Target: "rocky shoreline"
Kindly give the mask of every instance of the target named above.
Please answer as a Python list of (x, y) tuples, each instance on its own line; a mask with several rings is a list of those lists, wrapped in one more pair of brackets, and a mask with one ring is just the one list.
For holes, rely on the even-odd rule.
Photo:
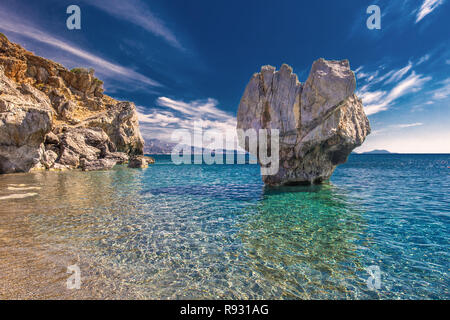
[(44, 170), (56, 170), (81, 169), (86, 171), (111, 169), (114, 165), (128, 163), (130, 167), (139, 168), (145, 167), (154, 160), (143, 156), (144, 142), (140, 132), (137, 112), (134, 103), (117, 101), (103, 93), (103, 82), (94, 76), (94, 70), (79, 68), (69, 70), (57, 63), (38, 56), (9, 41), (4, 35), (0, 33), (0, 174)]

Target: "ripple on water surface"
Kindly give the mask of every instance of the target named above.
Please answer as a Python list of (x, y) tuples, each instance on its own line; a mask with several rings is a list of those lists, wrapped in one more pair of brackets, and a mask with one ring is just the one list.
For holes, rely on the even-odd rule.
[[(371, 156), (359, 155), (350, 157), (348, 163), (338, 168), (329, 183), (320, 186), (300, 187), (266, 188), (261, 184), (258, 167), (253, 165), (173, 165), (165, 157), (157, 158), (157, 164), (145, 170), (131, 170), (121, 166), (106, 172), (49, 172), (0, 176), (0, 298), (236, 298), (267, 299), (328, 298), (338, 299), (359, 298), (429, 298), (448, 299), (449, 225), (449, 186), (448, 155), (405, 155)], [(82, 274), (82, 290), (66, 290), (67, 265), (79, 264)], [(365, 268), (374, 265), (381, 269), (381, 288), (375, 291), (368, 289), (366, 282), (369, 275)]]

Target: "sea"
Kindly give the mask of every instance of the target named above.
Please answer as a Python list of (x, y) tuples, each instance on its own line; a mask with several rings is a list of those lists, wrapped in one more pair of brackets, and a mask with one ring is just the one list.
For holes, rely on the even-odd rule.
[(338, 166), (330, 180), (320, 185), (279, 187), (265, 187), (261, 180), (259, 167), (254, 164), (174, 164), (169, 156), (154, 156), (156, 162), (145, 169), (130, 169), (125, 166), (116, 166), (113, 170), (93, 172), (72, 171), (60, 172), (40, 172), (0, 176), (0, 299), (450, 299), (450, 154), (351, 154), (346, 164)]

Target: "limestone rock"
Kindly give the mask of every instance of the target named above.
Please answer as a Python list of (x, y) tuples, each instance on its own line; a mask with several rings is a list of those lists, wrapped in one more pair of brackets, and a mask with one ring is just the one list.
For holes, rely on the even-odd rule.
[(106, 154), (105, 159), (109, 159), (114, 160), (118, 163), (116, 164), (125, 164), (129, 162), (129, 157), (126, 153), (120, 152), (110, 152)]
[(38, 167), (44, 151), (44, 139), (46, 135), (52, 129), (52, 122), (53, 112), (48, 98), (36, 89), (29, 87), (24, 93), (17, 89), (15, 83), (5, 76), (3, 67), (0, 65), (0, 173), (29, 172), (33, 167)]
[(46, 150), (43, 155), (41, 163), (47, 169), (48, 169), (52, 168), (55, 163), (58, 157), (57, 153), (51, 150)]
[(56, 163), (50, 168), (49, 167), (49, 171), (64, 171), (69, 170), (69, 167)]
[(56, 162), (76, 169), (80, 164), (80, 159), (86, 159), (90, 161), (96, 160), (105, 156), (110, 150), (114, 152), (114, 146), (107, 135), (100, 129), (76, 128), (72, 128), (61, 134), (60, 138), (61, 158)]
[(48, 145), (57, 145), (61, 142), (60, 141), (58, 137), (55, 133), (51, 132), (50, 132), (46, 135), (45, 140), (45, 144)]
[[(324, 59), (318, 59), (313, 65), (307, 81), (303, 84), (299, 82), (297, 76), (292, 72), (292, 68), (284, 64), (278, 72), (272, 66), (263, 66), (260, 73), (254, 74), (246, 88), (240, 103), (237, 118), (237, 129), (278, 129), (280, 137), (279, 160), (279, 169), (276, 174), (263, 176), (263, 181), (269, 185), (318, 183), (329, 178), (338, 164), (344, 163), (353, 149), (361, 145), (370, 131), (369, 122), (364, 112), (361, 100), (357, 98), (354, 92), (356, 85), (356, 80), (347, 60), (337, 61), (328, 61)], [(243, 144), (240, 146), (249, 151), (248, 145)]]
[(116, 165), (116, 161), (112, 159), (102, 159), (92, 160), (82, 159), (81, 162), (81, 167), (83, 171), (90, 171), (107, 170), (111, 169)]
[[(16, 44), (10, 42), (4, 35), (0, 33), (0, 173), (26, 172), (43, 169), (60, 170), (80, 168), (80, 164), (103, 159), (126, 163), (129, 157), (143, 154), (144, 142), (140, 132), (137, 112), (134, 104), (130, 102), (120, 102), (103, 94), (103, 82), (95, 77), (93, 69), (76, 68), (69, 71), (60, 64), (35, 55)], [(106, 169), (111, 161), (99, 161)]]
[(64, 120), (70, 120), (73, 118), (73, 114), (77, 107), (75, 103), (72, 101), (67, 101), (65, 102), (60, 104), (59, 109), (58, 107), (58, 112)]
[(148, 166), (148, 162), (145, 156), (134, 156), (129, 160), (128, 167), (131, 168), (147, 168)]
[(144, 142), (139, 129), (139, 123), (135, 105), (129, 102), (121, 102), (100, 115), (87, 119), (80, 125), (91, 128), (94, 127), (101, 128), (110, 138), (116, 147), (117, 151), (133, 155), (139, 155), (143, 154)]

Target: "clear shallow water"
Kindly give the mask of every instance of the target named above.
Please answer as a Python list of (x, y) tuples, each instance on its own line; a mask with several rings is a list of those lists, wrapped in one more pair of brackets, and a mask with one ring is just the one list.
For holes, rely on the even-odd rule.
[[(273, 188), (265, 188), (261, 183), (258, 166), (252, 165), (172, 165), (169, 157), (156, 156), (157, 163), (144, 170), (131, 170), (120, 166), (108, 172), (49, 172), (0, 176), (0, 299), (23, 298), (92, 298), (175, 299), (179, 298), (210, 299), (236, 298), (247, 299), (449, 299), (450, 155), (352, 155), (347, 163), (337, 168), (329, 183), (320, 186)], [(82, 283), (80, 291), (66, 289), (67, 267), (74, 264), (81, 268)], [(381, 289), (371, 291), (365, 282), (370, 276), (365, 268), (376, 265), (381, 269)]]

